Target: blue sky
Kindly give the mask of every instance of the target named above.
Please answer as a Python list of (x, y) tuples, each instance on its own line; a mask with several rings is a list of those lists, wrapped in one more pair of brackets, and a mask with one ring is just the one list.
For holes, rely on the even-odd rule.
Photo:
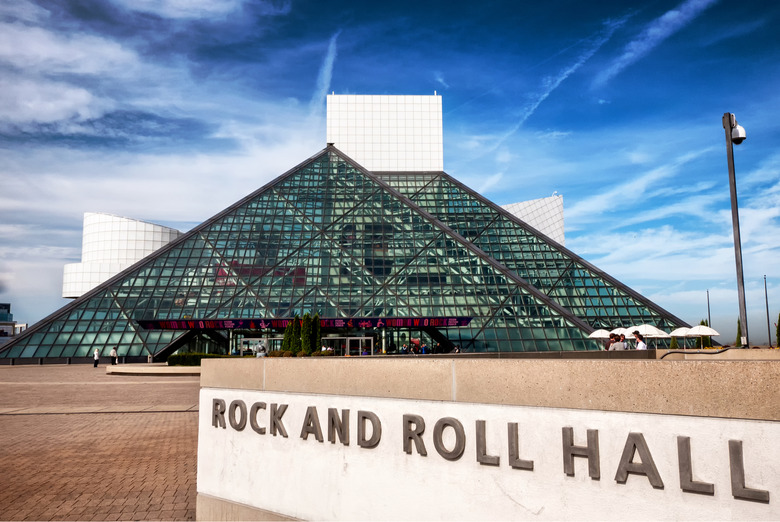
[(210, 217), (325, 146), (324, 94), (442, 94), (444, 117), (445, 170), (500, 205), (559, 193), (564, 195), (567, 247), (687, 321), (696, 323), (707, 315), (706, 290), (710, 292), (713, 326), (724, 334), (719, 341), (733, 344), (738, 312), (724, 133), (720, 120), (724, 112), (734, 112), (749, 138), (735, 150), (750, 334), (753, 344), (767, 341), (763, 275), (767, 276), (771, 322), (780, 313), (780, 125), (780, 4), (773, 1), (729, 2), (712, 0), (496, 2), (355, 2), (204, 0), (17, 0), (0, 4), (0, 299), (11, 304), (17, 321), (33, 323), (66, 303), (60, 296), (63, 264), (80, 260), (82, 218), (85, 211), (103, 211), (186, 229)]

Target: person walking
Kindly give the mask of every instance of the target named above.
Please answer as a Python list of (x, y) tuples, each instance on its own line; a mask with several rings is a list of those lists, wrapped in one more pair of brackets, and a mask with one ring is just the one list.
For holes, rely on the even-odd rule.
[(99, 351), (96, 347), (93, 353), (93, 357), (94, 367), (96, 368), (98, 367), (99, 359)]
[(113, 347), (109, 354), (111, 358), (111, 364), (116, 366), (118, 358), (118, 354), (116, 348), (117, 347)]

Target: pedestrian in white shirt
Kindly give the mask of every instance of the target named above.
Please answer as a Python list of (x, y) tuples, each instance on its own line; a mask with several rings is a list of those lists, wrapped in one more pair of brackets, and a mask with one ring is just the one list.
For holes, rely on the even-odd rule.
[(636, 340), (636, 350), (647, 350), (647, 346), (642, 335), (637, 331), (634, 331), (633, 334)]

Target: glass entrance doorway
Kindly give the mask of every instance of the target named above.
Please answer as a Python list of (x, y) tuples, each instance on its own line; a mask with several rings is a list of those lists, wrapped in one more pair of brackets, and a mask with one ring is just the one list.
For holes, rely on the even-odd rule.
[(374, 355), (374, 339), (371, 337), (329, 337), (322, 337), (322, 342), (325, 347), (333, 350), (335, 355), (342, 356), (348, 355), (349, 356)]

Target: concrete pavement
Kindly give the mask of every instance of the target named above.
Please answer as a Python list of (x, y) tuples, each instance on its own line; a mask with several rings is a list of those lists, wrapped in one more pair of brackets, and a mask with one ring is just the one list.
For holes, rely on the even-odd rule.
[(159, 375), (107, 375), (104, 364), (96, 369), (89, 365), (45, 365), (41, 366), (0, 366), (0, 520), (195, 520), (197, 429), (199, 378), (195, 376)]

